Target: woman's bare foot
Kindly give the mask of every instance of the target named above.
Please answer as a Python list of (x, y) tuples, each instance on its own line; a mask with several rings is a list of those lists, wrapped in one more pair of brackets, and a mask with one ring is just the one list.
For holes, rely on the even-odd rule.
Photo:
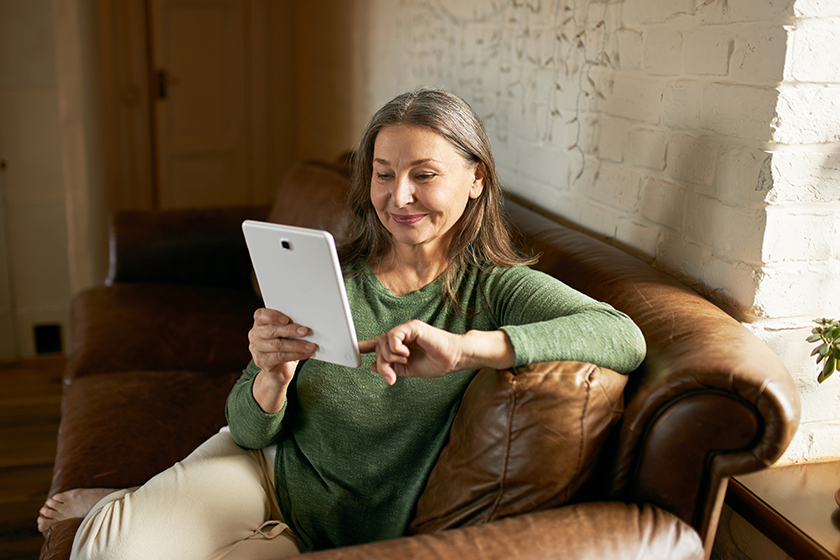
[(39, 531), (44, 534), (57, 523), (65, 519), (85, 517), (95, 504), (103, 498), (117, 490), (105, 488), (79, 488), (56, 494), (47, 500), (45, 504), (41, 509), (37, 522)]

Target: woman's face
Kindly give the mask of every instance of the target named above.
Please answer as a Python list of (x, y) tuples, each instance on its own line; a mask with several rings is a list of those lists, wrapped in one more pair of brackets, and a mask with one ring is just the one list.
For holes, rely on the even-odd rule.
[(478, 197), (483, 190), (484, 166), (466, 161), (444, 137), (424, 127), (409, 125), (398, 125), (382, 128), (375, 140), (370, 194), (371, 200), (381, 222), (392, 235), (396, 243), (417, 248), (432, 250), (435, 255), (444, 256), (454, 233), (453, 227), (463, 213), (469, 199)]

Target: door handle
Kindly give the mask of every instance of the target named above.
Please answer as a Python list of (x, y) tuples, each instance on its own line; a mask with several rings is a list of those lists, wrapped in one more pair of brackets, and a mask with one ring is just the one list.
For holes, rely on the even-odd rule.
[(156, 89), (157, 91), (157, 97), (162, 100), (167, 98), (169, 85), (177, 84), (178, 80), (167, 72), (165, 69), (159, 69), (155, 74)]

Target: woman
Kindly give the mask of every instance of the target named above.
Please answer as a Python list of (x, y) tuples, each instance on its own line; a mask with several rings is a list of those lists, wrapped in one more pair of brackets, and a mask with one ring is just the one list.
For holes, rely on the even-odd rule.
[(445, 443), (463, 393), (478, 368), (502, 369), (547, 360), (580, 360), (628, 373), (640, 364), (645, 343), (637, 327), (625, 315), (523, 265), (529, 261), (515, 252), (501, 208), (501, 193), (489, 145), (480, 121), (464, 101), (445, 91), (424, 89), (397, 96), (372, 117), (356, 154), (350, 197), (354, 220), (350, 240), (341, 250), (346, 286), (364, 359), (362, 368), (354, 369), (312, 360), (313, 344), (295, 339), (309, 332), (276, 310), (258, 309), (249, 337), (252, 360), (228, 398), (226, 411), (231, 431), (217, 434), (186, 459), (137, 490), (111, 494), (91, 509), (77, 535), (73, 553), (79, 558), (123, 554), (103, 547), (158, 550), (168, 547), (164, 556), (193, 557), (266, 557), (398, 537), (405, 533), (429, 473)]

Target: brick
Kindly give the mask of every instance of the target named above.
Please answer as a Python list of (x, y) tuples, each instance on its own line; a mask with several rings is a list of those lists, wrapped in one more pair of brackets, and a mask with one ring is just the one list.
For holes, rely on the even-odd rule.
[(747, 313), (753, 306), (756, 287), (756, 268), (750, 264), (717, 256), (713, 256), (703, 269), (702, 283), (711, 288), (719, 302), (729, 305), (742, 312)]
[(831, 204), (796, 206), (768, 206), (767, 211), (767, 220), (762, 257), (763, 262), (798, 261), (818, 261), (832, 259), (840, 259), (840, 246), (837, 242), (840, 237), (840, 203)]
[(579, 223), (597, 235), (601, 235), (613, 239), (615, 235), (616, 226), (622, 214), (615, 209), (595, 203), (591, 201), (582, 201), (580, 206)]
[(840, 84), (782, 84), (779, 88), (778, 111), (776, 124), (772, 140), (785, 144), (814, 144), (840, 141)]
[(766, 216), (763, 208), (751, 208), (726, 205), (715, 199), (703, 195), (693, 194), (688, 197), (685, 233), (689, 239), (714, 249), (716, 253), (722, 253), (734, 259), (757, 262), (761, 256), (766, 220)]
[(568, 112), (574, 112), (577, 107), (579, 87), (579, 80), (577, 76), (567, 75), (562, 72), (555, 72), (553, 77), (552, 84), (553, 88), (551, 95), (555, 107), (565, 114), (567, 119), (574, 115)]
[(601, 91), (606, 97), (602, 104), (604, 111), (612, 115), (653, 124), (657, 124), (660, 120), (663, 83), (659, 80), (618, 72), (608, 86), (607, 91)]
[(638, 251), (640, 258), (647, 262), (651, 262), (655, 256), (658, 242), (660, 235), (660, 230), (653, 225), (644, 223), (633, 219), (620, 219), (616, 227), (615, 234), (616, 240)]
[(551, 185), (529, 179), (518, 174), (510, 175), (510, 180), (503, 178), (502, 180), (507, 190), (520, 196), (524, 199), (542, 208), (555, 213), (566, 216), (563, 212), (568, 209), (564, 209), (561, 204), (561, 198), (563, 195), (560, 190)]
[(772, 154), (765, 150), (736, 143), (724, 143), (719, 150), (715, 182), (715, 194), (721, 201), (732, 204), (757, 203), (767, 199), (774, 188), (774, 174), (772, 170)]
[(701, 123), (704, 128), (726, 135), (753, 141), (767, 141), (771, 139), (771, 124), (776, 116), (776, 102), (778, 94), (775, 88), (718, 83), (713, 83), (704, 90)]
[(678, 133), (671, 136), (669, 140), (666, 158), (666, 172), (672, 178), (706, 186), (712, 185), (715, 177), (717, 150), (717, 142), (708, 135), (698, 136)]
[(626, 21), (630, 22), (651, 23), (658, 23), (665, 22), (677, 16), (692, 13), (694, 9), (693, 0), (625, 0), (622, 14)]
[(624, 162), (624, 151), (628, 136), (628, 126), (626, 121), (620, 119), (608, 118), (603, 118), (599, 134), (600, 138), (598, 146), (598, 153), (601, 159), (619, 163)]
[(651, 29), (645, 33), (644, 56), (644, 70), (651, 75), (674, 76), (682, 73), (683, 41), (682, 33), (670, 25)]
[(562, 120), (559, 132), (552, 141), (552, 145), (556, 147), (563, 152), (577, 152), (578, 146), (585, 154), (596, 154), (600, 142), (601, 132), (601, 127), (600, 120), (597, 116), (582, 114), (578, 119)]
[(814, 358), (810, 357), (813, 346), (805, 341), (814, 326), (811, 317), (803, 318), (797, 317), (785, 318), (775, 318), (759, 319), (743, 325), (764, 342), (786, 365), (794, 377), (798, 376), (813, 380), (816, 376), (816, 367)]
[(629, 132), (629, 144), (627, 148), (631, 162), (637, 166), (658, 170), (664, 170), (666, 163), (665, 159), (667, 142), (665, 133), (660, 130), (645, 128), (635, 128)]
[(683, 230), (687, 193), (682, 187), (670, 182), (655, 178), (651, 178), (646, 181), (641, 208), (641, 214), (646, 219), (674, 230)]
[(722, 29), (716, 27), (700, 27), (686, 34), (685, 38), (684, 59), (684, 69), (687, 74), (699, 76), (724, 76), (728, 74), (730, 60), (734, 47), (734, 43), (727, 26)]
[(759, 83), (775, 83), (783, 80), (784, 76), (788, 50), (788, 33), (785, 28), (777, 25), (769, 26), (756, 26), (740, 27), (735, 40), (734, 52), (732, 54), (730, 68), (730, 76), (737, 81)]
[(573, 192), (574, 196), (584, 199), (588, 198), (594, 188), (595, 181), (599, 177), (602, 164), (599, 160), (589, 157), (572, 161), (571, 168), (570, 188)]
[(728, 2), (725, 9), (728, 11), (727, 18), (729, 22), (778, 21), (780, 25), (787, 23), (789, 18), (793, 15), (794, 3), (800, 0), (742, 0), (738, 2)]
[(615, 86), (616, 72), (599, 66), (592, 66), (585, 70), (586, 74), (581, 78), (575, 88), (582, 93), (577, 101), (581, 108), (588, 111), (597, 112), (607, 112), (605, 108), (607, 105), (609, 97)]
[(805, 82), (840, 82), (840, 62), (837, 55), (840, 50), (840, 36), (837, 32), (840, 19), (805, 19), (797, 21), (793, 29), (790, 33), (790, 49), (788, 77), (791, 80)]
[(770, 317), (790, 317), (794, 316), (821, 317), (834, 311), (840, 310), (840, 261), (822, 261), (806, 265), (796, 262), (769, 263), (764, 265), (759, 279), (755, 302), (756, 315)]
[(505, 142), (501, 142), (492, 137), (490, 138), (493, 154), (496, 164), (497, 169), (500, 174), (502, 169), (510, 171), (509, 176), (513, 177), (518, 167), (518, 156), (519, 152), (518, 145)]
[(663, 92), (662, 111), (662, 124), (673, 129), (683, 129), (696, 130), (700, 128), (703, 91), (703, 83), (697, 80), (679, 79), (668, 83)]
[(840, 4), (833, 0), (797, 0), (795, 6), (795, 15), (798, 17), (840, 17)]
[(711, 258), (712, 253), (708, 248), (687, 238), (681, 233), (669, 233), (663, 232), (657, 248), (656, 261), (657, 267), (661, 268), (666, 272), (685, 282), (690, 286), (696, 287), (702, 275), (702, 271), (705, 265)]
[(535, 141), (538, 139), (538, 130), (533, 106), (527, 107), (523, 107), (521, 104), (513, 103), (509, 105), (509, 110), (507, 124), (507, 131), (511, 138), (518, 140)]
[[(702, 25), (710, 25), (740, 23), (777, 21), (780, 26), (789, 22), (794, 14), (794, 1), (798, 4), (803, 0), (741, 0), (737, 2), (723, 2), (718, 0), (712, 1), (706, 0), (698, 5), (695, 14)], [(834, 0), (824, 0), (830, 2)]]
[(622, 28), (615, 31), (616, 51), (613, 58), (621, 70), (639, 70), (642, 66), (643, 51), (644, 47), (643, 40), (643, 36), (641, 32), (633, 29)]
[(559, 190), (564, 190), (568, 188), (569, 165), (569, 159), (552, 148), (523, 142), (519, 144), (518, 167), (519, 174), (544, 184), (555, 186)]
[(810, 147), (801, 149), (777, 151), (773, 154), (772, 167), (774, 186), (769, 201), (777, 203), (792, 202), (800, 203), (815, 202), (831, 202), (840, 200), (840, 151), (816, 151)]
[(616, 209), (628, 212), (635, 212), (639, 207), (641, 196), (641, 176), (626, 166), (604, 163), (601, 168), (590, 190), (584, 194), (588, 197), (603, 203)]

